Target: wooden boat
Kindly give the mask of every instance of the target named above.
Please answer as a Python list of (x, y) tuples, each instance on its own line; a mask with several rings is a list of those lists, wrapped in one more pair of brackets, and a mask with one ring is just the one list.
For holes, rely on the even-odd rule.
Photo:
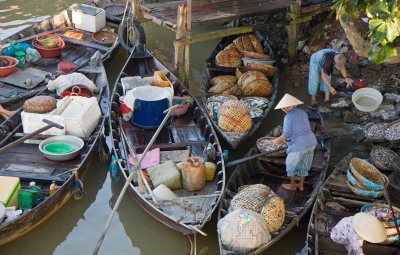
[[(24, 26), (19, 29), (13, 30), (13, 33), (0, 41), (0, 49), (3, 53), (10, 39), (16, 42), (26, 42), (30, 44), (37, 36), (49, 34), (55, 34), (61, 37), (66, 44), (59, 57), (51, 58), (42, 58), (34, 64), (30, 64), (26, 63), (24, 68), (18, 68), (17, 72), (25, 71), (27, 74), (18, 73), (18, 77), (38, 77), (33, 79), (33, 84), (29, 85), (25, 83), (25, 79), (21, 78), (17, 79), (8, 77), (0, 77), (0, 104), (7, 105), (12, 105), (37, 94), (45, 88), (45, 75), (52, 77), (58, 72), (58, 64), (62, 61), (66, 61), (71, 62), (79, 66), (85, 64), (96, 51), (100, 51), (102, 55), (103, 60), (107, 59), (118, 45), (120, 41), (117, 39), (113, 45), (106, 45), (96, 42), (93, 38), (93, 33), (74, 28), (72, 21), (72, 9), (77, 7), (73, 6), (53, 16), (28, 26)], [(67, 31), (79, 33), (83, 35), (83, 40), (75, 39), (64, 35)], [(111, 23), (106, 23), (104, 30), (117, 32), (118, 26)], [(99, 70), (93, 70), (93, 72), (99, 72)], [(39, 81), (35, 82), (36, 79)]]
[[(73, 189), (79, 188), (80, 180), (88, 169), (88, 164), (91, 157), (99, 151), (97, 150), (99, 143), (104, 143), (105, 124), (108, 119), (109, 113), (109, 87), (105, 69), (98, 53), (93, 56), (94, 67), (100, 68), (101, 73), (97, 74), (86, 74), (87, 77), (94, 81), (98, 90), (95, 95), (101, 110), (101, 117), (97, 125), (92, 133), (89, 137), (83, 138), (84, 142), (84, 146), (78, 156), (73, 159), (61, 162), (49, 160), (45, 158), (38, 148), (38, 144), (28, 143), (21, 143), (7, 151), (0, 153), (0, 176), (12, 176), (20, 178), (21, 185), (21, 189), (30, 189), (29, 183), (34, 181), (41, 190), (41, 195), (31, 210), (24, 210), (21, 216), (6, 223), (0, 223), (0, 245), (4, 244), (22, 236), (36, 227), (43, 222), (59, 209), (66, 203), (73, 194)], [(4, 147), (17, 139), (26, 135), (23, 131), (21, 123), (21, 114), (22, 108), (0, 125), (0, 146)], [(49, 188), (53, 181), (58, 185), (58, 189), (51, 195), (49, 195)], [(43, 135), (34, 136), (34, 141), (38, 142), (51, 136)], [(97, 54), (97, 63), (94, 58)]]
[[(229, 36), (222, 39), (211, 54), (210, 58), (207, 61), (202, 73), (201, 78), (201, 96), (203, 103), (207, 109), (207, 99), (209, 96), (208, 91), (211, 86), (210, 81), (213, 77), (223, 75), (235, 75), (235, 68), (222, 67), (216, 66), (215, 62), (215, 58), (217, 54), (227, 46), (233, 42), (237, 36)], [(238, 148), (240, 144), (248, 138), (260, 127), (262, 122), (266, 117), (272, 108), (274, 104), (278, 88), (279, 82), (278, 78), (279, 76), (279, 72), (272, 78), (271, 82), (273, 87), (273, 91), (269, 98), (268, 97), (269, 102), (266, 108), (263, 109), (262, 116), (254, 123), (252, 128), (247, 132), (225, 132), (221, 130), (216, 122), (212, 120), (214, 127), (217, 131), (229, 145), (233, 148)], [(273, 58), (274, 55), (270, 46), (267, 41), (260, 33), (256, 32), (255, 35), (258, 38), (262, 44), (266, 53)], [(209, 112), (209, 116), (212, 114)]]
[[(330, 238), (330, 234), (332, 229), (342, 218), (354, 215), (359, 212), (361, 207), (366, 204), (375, 203), (387, 203), (382, 199), (375, 199), (357, 196), (350, 191), (346, 184), (346, 172), (349, 166), (350, 161), (353, 156), (349, 154), (337, 164), (334, 170), (323, 185), (319, 193), (314, 205), (308, 228), (306, 243), (306, 250), (304, 250), (304, 254), (316, 255), (321, 254), (348, 254), (344, 247), (345, 246), (334, 243)], [(366, 255), (371, 255), (375, 254), (384, 255), (390, 255), (400, 254), (400, 245), (398, 242), (390, 245), (375, 244), (364, 242), (363, 250)]]
[[(311, 169), (305, 183), (304, 191), (288, 191), (280, 187), (282, 183), (288, 182), (289, 178), (286, 175), (284, 159), (273, 160), (271, 161), (265, 157), (251, 160), (237, 166), (234, 172), (228, 181), (223, 195), (221, 201), (218, 214), (218, 220), (227, 215), (231, 200), (238, 193), (238, 189), (243, 185), (258, 184), (263, 184), (269, 187), (279, 196), (285, 201), (285, 219), (282, 227), (275, 233), (271, 234), (272, 239), (267, 243), (252, 251), (251, 254), (259, 254), (269, 248), (297, 226), (298, 222), (307, 212), (312, 205), (318, 193), (319, 188), (322, 186), (328, 166), (330, 154), (330, 141), (319, 140), (319, 143), (316, 148)], [(312, 129), (317, 137), (324, 133), (324, 127), (319, 114), (313, 116), (309, 116)], [(224, 248), (221, 242), (221, 238), (219, 235), (220, 254), (237, 254)], [(258, 149), (255, 145), (245, 156), (250, 156), (258, 153)], [(272, 132), (267, 136), (273, 136)]]
[[(187, 113), (179, 117), (173, 116), (169, 123), (164, 127), (151, 148), (160, 148), (161, 154), (179, 150), (186, 150), (189, 145), (192, 156), (202, 157), (204, 149), (210, 144), (217, 152), (215, 162), (217, 168), (214, 180), (206, 183), (205, 189), (191, 193), (181, 188), (173, 192), (186, 204), (190, 204), (197, 208), (196, 210), (172, 203), (161, 203), (155, 204), (149, 196), (149, 191), (141, 194), (135, 181), (127, 188), (135, 201), (152, 216), (169, 227), (186, 234), (191, 234), (202, 228), (211, 217), (219, 202), (225, 183), (225, 172), (221, 148), (216, 134), (209, 120), (197, 101), (190, 93), (188, 89), (164, 66), (147, 50), (142, 47), (136, 47), (124, 67), (118, 79), (114, 89), (112, 98), (113, 102), (111, 115), (112, 131), (114, 143), (114, 153), (117, 159), (123, 162), (119, 168), (121, 177), (125, 182), (128, 176), (127, 153), (128, 149), (125, 145), (130, 144), (135, 153), (141, 153), (155, 133), (155, 129), (142, 129), (126, 121), (122, 121), (120, 116), (119, 97), (124, 94), (120, 79), (129, 76), (137, 76), (146, 77), (153, 76), (154, 71), (163, 71), (171, 82), (173, 86), (175, 96), (188, 96), (193, 99), (193, 104), (189, 109)], [(121, 134), (122, 129), (128, 138), (126, 143)]]

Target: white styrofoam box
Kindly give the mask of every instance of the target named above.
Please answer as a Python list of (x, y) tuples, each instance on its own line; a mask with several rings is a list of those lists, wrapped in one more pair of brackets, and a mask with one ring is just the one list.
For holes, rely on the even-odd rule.
[(70, 135), (74, 135), (80, 137), (89, 137), (96, 127), (101, 116), (101, 111), (97, 101), (95, 97), (88, 98), (84, 97), (72, 97), (72, 101), (65, 109), (60, 115), (65, 119), (67, 134)]
[(80, 29), (91, 32), (96, 32), (105, 27), (106, 21), (106, 17), (104, 9), (84, 4), (75, 4), (71, 7), (72, 15), (72, 22), (75, 26), (75, 28)]
[(97, 125), (99, 120), (101, 117), (101, 110), (95, 97), (88, 98), (84, 97), (75, 96), (73, 97), (66, 97), (57, 102), (57, 109), (50, 113), (42, 114), (21, 112), (21, 116), (24, 133), (30, 133), (46, 125), (48, 125), (41, 120), (45, 118), (64, 126), (63, 130), (52, 128), (41, 133), (45, 135), (72, 135), (80, 137), (89, 137)]
[(63, 117), (62, 116), (53, 114), (54, 111), (50, 113), (41, 114), (35, 113), (29, 113), (22, 111), (21, 114), (22, 124), (24, 133), (31, 133), (49, 124), (42, 121), (43, 119), (47, 119), (54, 122), (64, 126), (64, 129), (58, 129), (54, 127), (47, 130), (41, 133), (43, 135), (65, 135), (66, 131), (65, 126), (65, 121)]

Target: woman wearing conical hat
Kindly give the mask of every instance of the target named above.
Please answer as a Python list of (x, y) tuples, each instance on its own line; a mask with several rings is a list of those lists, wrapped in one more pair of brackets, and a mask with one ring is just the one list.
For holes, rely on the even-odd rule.
[[(297, 105), (303, 104), (303, 102), (294, 97), (289, 94), (286, 94), (279, 102), (275, 109), (282, 109), (286, 114), (283, 125), (283, 132), (281, 136), (273, 140), (271, 144), (275, 145), (287, 141), (288, 143), (286, 162), (286, 170), (287, 174), (290, 178), (290, 184), (282, 184), (282, 188), (289, 190), (296, 190), (298, 187), (302, 192), (304, 189), (304, 181), (306, 176), (307, 176), (312, 164), (315, 146), (318, 144), (315, 136), (311, 129), (307, 114), (307, 113), (300, 109), (296, 108)], [(300, 177), (300, 182), (296, 184), (295, 176)]]
[(344, 245), (349, 255), (365, 255), (362, 248), (364, 240), (365, 240), (371, 243), (379, 243), (383, 242), (386, 238), (387, 234), (385, 229), (382, 223), (375, 216), (365, 213), (358, 213), (353, 216), (346, 217), (339, 221), (336, 226), (332, 230), (330, 236), (332, 240), (336, 243)]

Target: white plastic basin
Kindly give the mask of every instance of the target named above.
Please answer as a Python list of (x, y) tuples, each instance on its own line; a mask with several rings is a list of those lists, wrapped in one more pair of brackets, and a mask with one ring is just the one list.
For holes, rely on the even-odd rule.
[(352, 101), (355, 107), (359, 110), (363, 112), (370, 112), (374, 111), (379, 107), (382, 102), (383, 98), (382, 94), (377, 90), (373, 88), (360, 88), (353, 93), (352, 97)]

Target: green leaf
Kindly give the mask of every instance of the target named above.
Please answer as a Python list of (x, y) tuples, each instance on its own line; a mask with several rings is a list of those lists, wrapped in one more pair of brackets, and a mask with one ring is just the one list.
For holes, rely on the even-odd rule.
[(380, 19), (371, 18), (370, 20), (369, 18), (369, 30), (372, 31), (376, 31), (380, 25), (381, 26), (384, 22), (384, 20)]
[(379, 50), (374, 52), (374, 54), (373, 61), (377, 64), (381, 64), (385, 61), (386, 57), (386, 51), (384, 49), (386, 48), (383, 48)]
[(388, 31), (388, 27), (386, 22), (383, 22), (382, 24), (378, 26), (375, 32), (373, 32), (373, 36), (380, 41), (382, 41), (387, 38)]
[(393, 42), (400, 34), (399, 25), (394, 22), (389, 21), (387, 24), (387, 36), (386, 36), (389, 42)]
[(368, 11), (371, 15), (379, 17), (379, 18), (386, 17), (389, 15), (390, 15), (389, 6), (387, 3), (387, 1), (376, 1), (376, 2), (368, 7)]
[(357, 6), (358, 4), (358, 0), (349, 0), (348, 3), (349, 5), (353, 6)]
[(387, 57), (393, 57), (397, 56), (397, 52), (394, 48), (388, 47), (386, 47), (386, 51)]

